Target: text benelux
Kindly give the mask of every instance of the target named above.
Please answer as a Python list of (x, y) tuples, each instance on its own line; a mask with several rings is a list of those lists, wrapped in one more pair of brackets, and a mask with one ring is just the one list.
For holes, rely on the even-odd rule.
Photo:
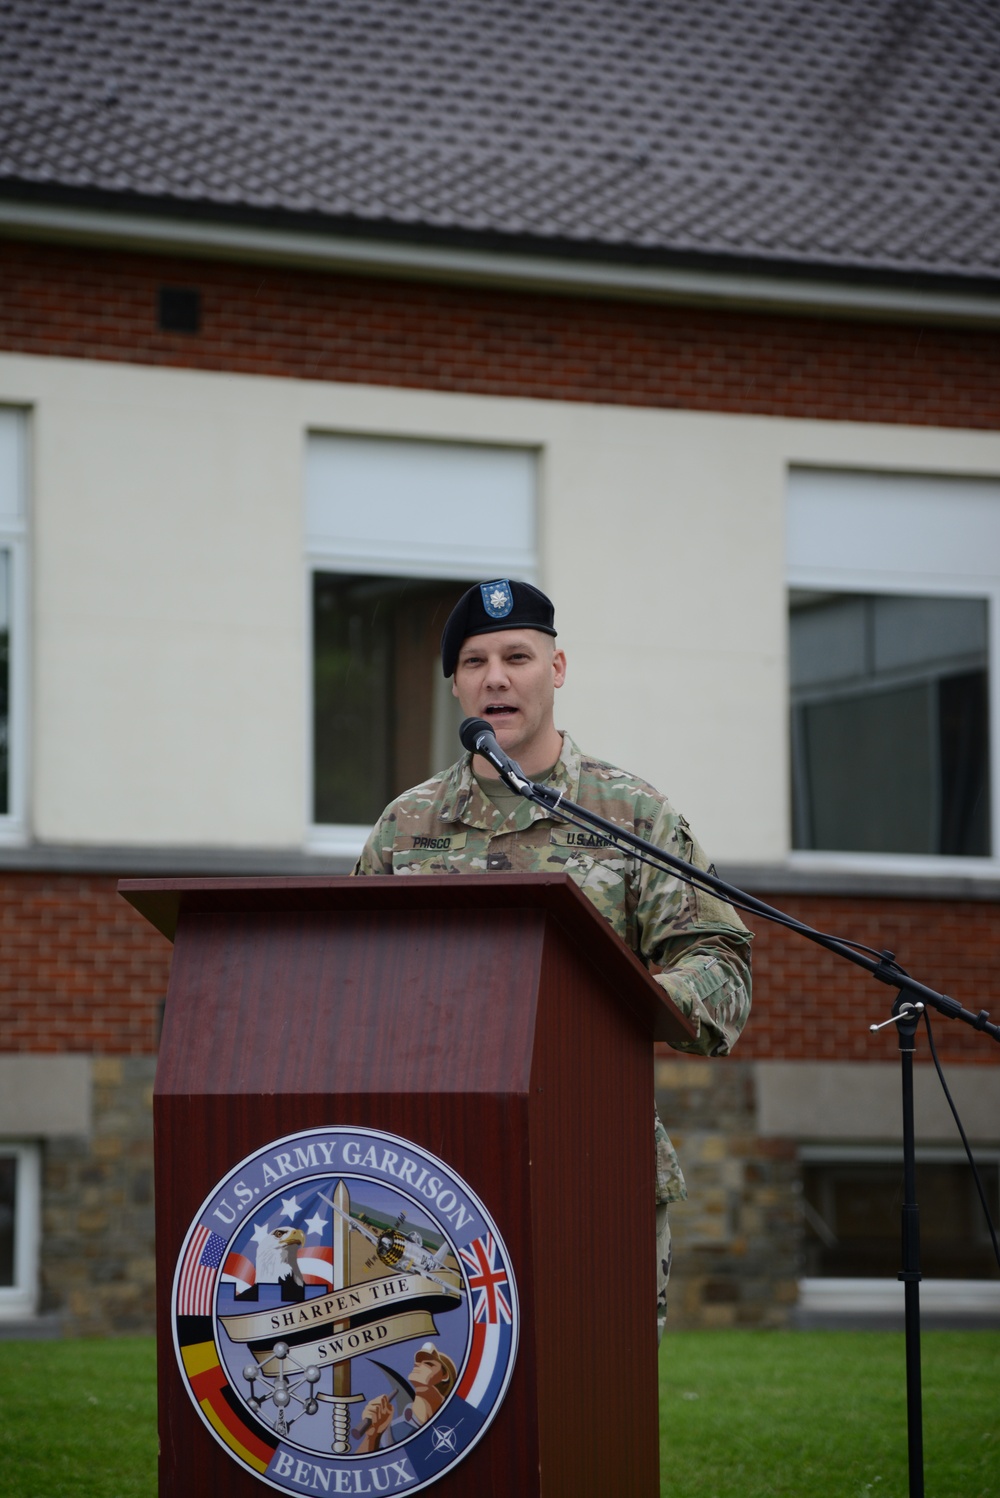
[(406, 1457), (364, 1470), (339, 1470), (304, 1460), (279, 1447), (277, 1458), (269, 1470), (272, 1475), (291, 1478), (304, 1491), (345, 1494), (368, 1494), (381, 1493), (412, 1484), (417, 1478)]
[[(421, 1163), (404, 1154), (381, 1145), (370, 1144), (366, 1147), (361, 1141), (349, 1139), (343, 1142), (318, 1140), (280, 1152), (261, 1162), (262, 1186), (266, 1188), (290, 1176), (324, 1167), (354, 1169), (361, 1168), (387, 1176), (406, 1184), (415, 1195), (421, 1195), (435, 1205), (440, 1216), (448, 1219), (459, 1232), (474, 1220), (474, 1214), (461, 1202), (453, 1189)], [(261, 1193), (261, 1186), (255, 1187), (240, 1179), (232, 1187), (233, 1202), (224, 1196), (212, 1214), (226, 1225), (231, 1225)], [(340, 1161), (335, 1159), (339, 1147)]]

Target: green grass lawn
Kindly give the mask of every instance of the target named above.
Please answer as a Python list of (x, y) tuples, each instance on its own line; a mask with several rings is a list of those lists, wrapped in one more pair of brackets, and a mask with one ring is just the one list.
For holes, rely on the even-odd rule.
[(152, 1337), (74, 1341), (0, 1341), (0, 1491), (4, 1498), (85, 1498), (152, 1498), (156, 1493), (157, 1452), (155, 1343)]
[[(668, 1332), (660, 1354), (661, 1492), (675, 1498), (907, 1498), (908, 1486), (904, 1341), (901, 1333), (844, 1332)], [(926, 1498), (1000, 1498), (1000, 1423), (996, 1394), (1000, 1381), (1000, 1332), (924, 1332), (921, 1340)]]
[[(660, 1356), (661, 1489), (670, 1498), (907, 1498), (904, 1362), (902, 1334), (735, 1332), (668, 1332)], [(7, 1498), (150, 1498), (156, 1493), (155, 1355), (152, 1338), (68, 1342), (0, 1342), (0, 1492)], [(926, 1498), (1000, 1498), (1000, 1422), (996, 1410), (1000, 1379), (1000, 1333), (923, 1333)]]

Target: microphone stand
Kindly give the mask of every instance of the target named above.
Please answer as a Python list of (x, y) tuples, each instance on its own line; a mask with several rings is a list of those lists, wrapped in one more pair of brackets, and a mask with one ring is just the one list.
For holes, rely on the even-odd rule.
[(890, 1019), (869, 1028), (874, 1032), (890, 1024), (897, 1024), (902, 1073), (904, 1195), (901, 1226), (902, 1268), (897, 1278), (903, 1282), (907, 1402), (909, 1498), (924, 1498), (919, 1289), (920, 1280), (919, 1213), (916, 1199), (913, 1070), (916, 1032), (923, 1009), (930, 1007), (950, 1018), (958, 1019), (1000, 1043), (1000, 1026), (992, 1022), (986, 1009), (974, 1014), (956, 1001), (914, 980), (896, 963), (894, 952), (882, 951), (876, 959), (848, 943), (821, 932), (766, 903), (572, 801), (551, 787), (528, 780), (515, 762), (507, 758), (499, 773), (507, 785), (551, 814), (601, 831), (615, 846), (635, 849), (643, 860), (668, 868), (692, 885), (717, 893), (739, 908), (786, 927), (858, 967), (897, 991)]

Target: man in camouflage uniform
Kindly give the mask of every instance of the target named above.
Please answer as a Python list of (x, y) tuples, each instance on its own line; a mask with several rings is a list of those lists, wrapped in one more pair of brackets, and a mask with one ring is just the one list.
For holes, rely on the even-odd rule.
[[(354, 872), (362, 875), (515, 872), (564, 872), (570, 875), (696, 1028), (695, 1038), (677, 1048), (710, 1056), (727, 1054), (741, 1032), (750, 1008), (750, 934), (729, 904), (617, 849), (597, 832), (584, 831), (508, 789), (482, 757), (467, 754), (449, 769), (401, 796), (387, 808), (369, 837)], [(636, 776), (585, 755), (554, 724), (554, 692), (565, 681), (565, 655), (555, 647), (552, 604), (531, 585), (504, 579), (470, 588), (448, 619), (442, 639), (442, 666), (467, 716), (486, 718), (505, 752), (534, 780), (544, 782), (586, 808), (702, 868), (710, 866), (684, 820), (654, 788)], [(677, 1158), (659, 1117), (655, 1114), (658, 1269), (657, 1329), (662, 1337), (670, 1259), (669, 1202), (687, 1195)]]

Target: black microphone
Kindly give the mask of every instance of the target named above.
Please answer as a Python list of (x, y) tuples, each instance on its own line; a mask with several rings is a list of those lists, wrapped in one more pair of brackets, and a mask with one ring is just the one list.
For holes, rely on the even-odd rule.
[(464, 720), (460, 727), (459, 734), (463, 747), (471, 753), (478, 754), (489, 762), (497, 771), (502, 779), (510, 788), (523, 794), (523, 788), (530, 784), (517, 762), (511, 759), (500, 746), (492, 729), (486, 720), (471, 717)]

